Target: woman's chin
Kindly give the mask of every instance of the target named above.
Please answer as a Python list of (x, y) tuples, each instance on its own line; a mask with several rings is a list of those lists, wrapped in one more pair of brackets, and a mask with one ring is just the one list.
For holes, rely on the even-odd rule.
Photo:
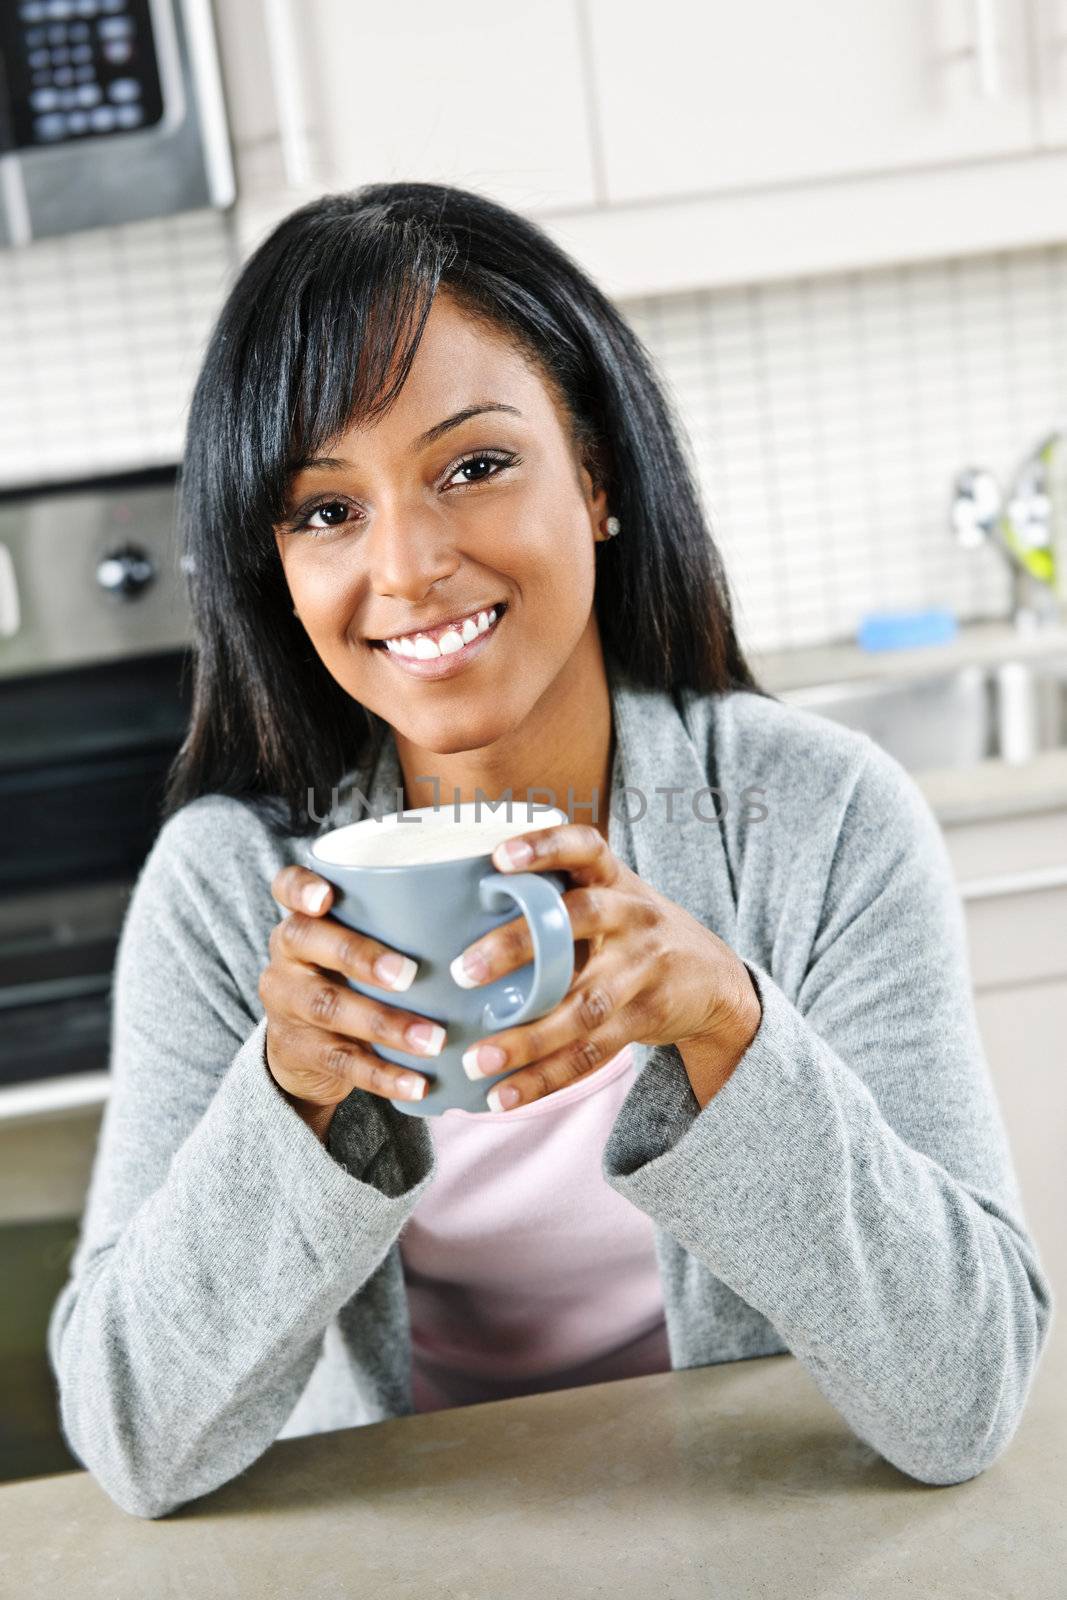
[(517, 721), (501, 715), (499, 708), (472, 708), (467, 711), (453, 710), (446, 717), (441, 715), (407, 719), (394, 711), (391, 720), (397, 736), (430, 753), (441, 756), (449, 756), (485, 748), (513, 733), (517, 726)]

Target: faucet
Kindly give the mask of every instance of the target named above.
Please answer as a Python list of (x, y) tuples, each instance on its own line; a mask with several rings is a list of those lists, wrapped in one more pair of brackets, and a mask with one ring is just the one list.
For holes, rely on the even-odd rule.
[(1048, 435), (1022, 463), (1007, 501), (994, 474), (985, 468), (968, 467), (956, 475), (950, 518), (956, 537), (962, 547), (975, 549), (988, 542), (999, 551), (1008, 564), (1011, 580), (1011, 620), (1020, 633), (1064, 624), (1065, 620), (1054, 586), (1054, 559), (1052, 529), (1053, 507), (1048, 485), (1047, 452), (1064, 442), (1058, 433)]

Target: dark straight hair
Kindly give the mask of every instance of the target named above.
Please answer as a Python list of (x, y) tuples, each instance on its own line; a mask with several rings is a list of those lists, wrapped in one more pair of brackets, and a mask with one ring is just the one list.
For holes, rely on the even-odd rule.
[(229, 293), (210, 339), (191, 401), (180, 481), (180, 520), (194, 625), (193, 705), (188, 733), (168, 775), (163, 817), (209, 792), (243, 798), (280, 797), (294, 831), (310, 830), (309, 810), (325, 816), (338, 780), (367, 759), (387, 725), (339, 686), (318, 658), (294, 612), (272, 529), (286, 514), (286, 495), (295, 466), (352, 424), (384, 415), (405, 381), (438, 288), (532, 356), (565, 404), (579, 452), (623, 527), (620, 537), (596, 545), (595, 608), (604, 650), (635, 683), (658, 690), (714, 693), (744, 688), (761, 694), (738, 645), (722, 560), (708, 529), (678, 427), (643, 345), (610, 300), (541, 229), (517, 213), (476, 193), (433, 183), (393, 181), (316, 199), (285, 218), (249, 258)]

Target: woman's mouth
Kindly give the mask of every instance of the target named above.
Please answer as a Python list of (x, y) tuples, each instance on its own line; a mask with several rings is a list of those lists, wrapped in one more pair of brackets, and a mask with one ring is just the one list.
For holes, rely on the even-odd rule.
[(372, 647), (387, 655), (396, 666), (411, 676), (427, 679), (449, 678), (480, 655), (494, 636), (507, 609), (507, 602), (499, 601), (491, 607), (470, 614), (446, 626), (387, 639), (371, 641)]

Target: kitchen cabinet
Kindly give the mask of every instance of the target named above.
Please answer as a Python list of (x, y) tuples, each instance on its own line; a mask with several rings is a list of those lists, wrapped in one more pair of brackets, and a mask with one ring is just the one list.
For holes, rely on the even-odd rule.
[(1027, 151), (1037, 142), (1027, 48), (1027, 9), (1016, 0), (935, 0), (886, 5), (883, 0), (828, 0), (802, 8), (786, 0), (752, 0), (744, 7), (693, 6), (690, 0), (590, 0), (590, 57), (602, 144), (607, 202), (614, 204), (816, 180)]
[(1041, 145), (1051, 148), (1067, 144), (1067, 0), (1033, 0), (1033, 26), (1034, 54), (1037, 73), (1038, 129)]
[(1067, 0), (836, 0), (804, 9), (771, 0), (740, 8), (694, 6), (687, 0), (522, 0), (503, 8), (466, 0), (444, 11), (419, 0), (400, 8), (354, 6), (341, 0), (229, 0), (216, 11), (239, 183), (235, 225), (238, 249), (249, 250), (279, 218), (316, 194), (389, 178), (443, 181), (479, 191), (532, 216), (615, 300), (1059, 242), (1067, 177)]
[(979, 1026), (1017, 1170), (1026, 1216), (1055, 1292), (1067, 1299), (1067, 1237), (1063, 1226), (1067, 1197), (1063, 1174), (1063, 1151), (1067, 1142), (1067, 1061), (1063, 1042), (1067, 1037), (1067, 808), (1022, 816), (946, 826), (945, 836), (963, 896)]
[[(1027, 1221), (1067, 1321), (1067, 1186), (1062, 1175), (1067, 1128), (1067, 975), (1060, 978), (987, 989), (976, 994), (976, 1008), (980, 1027), (1019, 1178)], [(1062, 916), (1067, 920), (1067, 892), (1063, 893)]]
[(393, 7), (351, 5), (350, 0), (228, 0), (219, 19), (228, 95), (245, 199), (279, 202), (278, 176), (290, 190), (284, 211), (312, 193), (351, 189), (368, 182), (401, 179), (448, 182), (477, 190), (527, 213), (593, 205), (596, 197), (592, 132), (577, 0), (529, 0), (502, 7), (485, 0), (457, 0), (446, 8), (420, 0)]

